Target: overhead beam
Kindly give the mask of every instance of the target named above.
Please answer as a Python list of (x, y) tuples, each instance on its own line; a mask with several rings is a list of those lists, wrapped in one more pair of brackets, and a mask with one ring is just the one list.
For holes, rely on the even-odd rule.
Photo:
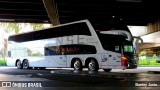
[(0, 22), (11, 22), (24, 23), (49, 23), (51, 22), (47, 20), (33, 19), (1, 19), (0, 17)]
[(43, 0), (44, 5), (48, 14), (48, 16), (52, 24), (52, 25), (56, 25), (60, 24), (59, 21), (58, 12), (56, 4), (54, 1), (55, 0)]
[(0, 3), (22, 3), (35, 4), (41, 4), (42, 1), (40, 0), (0, 0)]
[(160, 47), (160, 43), (142, 43), (144, 44), (139, 44), (139, 50), (148, 49), (158, 47)]
[(152, 23), (148, 23), (147, 27), (148, 31), (148, 33), (156, 32), (160, 31), (160, 19), (157, 19), (156, 21)]

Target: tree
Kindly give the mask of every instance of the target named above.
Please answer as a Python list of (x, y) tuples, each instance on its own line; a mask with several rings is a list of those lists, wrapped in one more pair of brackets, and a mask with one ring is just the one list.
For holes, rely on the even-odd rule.
[(19, 33), (22, 28), (20, 25), (20, 23), (8, 23), (8, 26), (5, 28), (12, 30), (17, 34)]
[(39, 52), (33, 53), (32, 50), (28, 49), (27, 50), (28, 56), (41, 56), (43, 55)]
[(7, 23), (0, 23), (1, 27), (3, 28), (5, 33), (9, 33), (13, 32), (17, 34), (18, 33), (19, 33), (22, 28), (20, 24), (21, 23), (14, 23), (11, 22)]
[(28, 56), (32, 56), (32, 51), (29, 49), (27, 49)]
[[(39, 24), (35, 23), (16, 23), (10, 22), (6, 23), (4, 22), (0, 22), (1, 29), (2, 27), (4, 31), (4, 33), (11, 34), (15, 33), (16, 34), (20, 33), (21, 31), (24, 32), (21, 30), (27, 26), (31, 27), (32, 30), (34, 30), (32, 31), (41, 29), (45, 28), (44, 24), (40, 23)], [(5, 56), (7, 51), (7, 39), (3, 37), (2, 36), (3, 40), (3, 43), (2, 41), (4, 48), (3, 46), (3, 50), (1, 50), (5, 52), (2, 52), (0, 50), (0, 54), (3, 56)], [(30, 54), (32, 53), (31, 51)], [(39, 55), (38, 53), (37, 55)]]
[(32, 26), (33, 31), (36, 30), (43, 29), (44, 28), (44, 24), (31, 23), (30, 24), (31, 28)]
[[(10, 23), (0, 23), (1, 28), (3, 28), (4, 32), (4, 33), (8, 33), (9, 34), (13, 32), (17, 34), (18, 33), (19, 33), (22, 28), (20, 25), (20, 23), (14, 23), (8, 22)], [(0, 53), (1, 53), (2, 57), (5, 57), (7, 52), (7, 38), (6, 40), (5, 36), (1, 37), (3, 38), (3, 42), (2, 42), (4, 47), (3, 48)], [(2, 51), (3, 51), (3, 52), (2, 53)]]

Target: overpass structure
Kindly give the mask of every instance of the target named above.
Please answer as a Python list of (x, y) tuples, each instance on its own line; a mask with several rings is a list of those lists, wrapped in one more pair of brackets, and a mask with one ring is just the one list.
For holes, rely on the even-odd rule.
[[(156, 31), (157, 33), (160, 29), (160, 14), (158, 11), (160, 10), (160, 6), (158, 0), (0, 0), (0, 21), (3, 22), (24, 22), (45, 23), (51, 23), (54, 25), (70, 22), (85, 19), (89, 19), (94, 24), (98, 24), (99, 22), (98, 21), (102, 22), (107, 20), (112, 16), (117, 16), (121, 17), (122, 21), (123, 19), (127, 25), (142, 26), (147, 26), (147, 30), (146, 35), (142, 36), (144, 38), (150, 38), (146, 41), (149, 41), (151, 36), (157, 36), (156, 38), (158, 39), (154, 40), (151, 40), (152, 42), (153, 43), (151, 47), (157, 45), (153, 45), (154, 43), (158, 43), (159, 41), (159, 34), (154, 35)], [(146, 45), (142, 47), (147, 49), (148, 45), (147, 45)], [(151, 42), (146, 42), (146, 44), (151, 43)], [(156, 37), (152, 37), (153, 39)], [(155, 42), (152, 41), (157, 41)]]
[[(160, 6), (158, 0), (99, 0), (49, 0), (0, 0), (0, 21), (23, 22), (32, 22), (49, 23), (52, 21), (52, 23), (62, 23), (74, 21), (84, 19), (94, 20), (94, 24), (97, 21), (93, 19), (97, 18), (100, 20), (107, 20), (107, 17), (114, 16), (118, 16), (122, 18), (126, 23), (128, 25), (138, 25), (140, 26), (145, 25), (145, 26), (149, 23), (153, 23), (160, 18), (160, 13), (157, 12), (160, 8)], [(56, 20), (53, 22), (52, 20)]]

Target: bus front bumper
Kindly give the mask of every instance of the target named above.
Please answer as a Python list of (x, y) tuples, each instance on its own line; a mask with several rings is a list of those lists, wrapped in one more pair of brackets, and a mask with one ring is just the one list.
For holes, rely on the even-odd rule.
[(128, 61), (127, 65), (127, 69), (136, 69), (138, 65), (137, 60), (131, 60), (129, 61)]

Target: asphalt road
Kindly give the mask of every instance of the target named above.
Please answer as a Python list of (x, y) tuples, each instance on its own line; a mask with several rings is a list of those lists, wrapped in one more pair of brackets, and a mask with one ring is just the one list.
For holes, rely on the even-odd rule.
[[(136, 69), (123, 70), (117, 69), (113, 70), (110, 72), (105, 72), (101, 70), (98, 71), (100, 72), (89, 72), (85, 70), (81, 72), (75, 71), (71, 69), (67, 69), (65, 68), (63, 69), (49, 68), (45, 70), (36, 70), (18, 69), (14, 67), (0, 67), (0, 90), (26, 90), (54, 90), (52, 89), (59, 90), (80, 90), (84, 89), (93, 90), (111, 90), (109, 89), (116, 90), (114, 89), (123, 90), (140, 90), (144, 89), (155, 90), (159, 90), (160, 88), (160, 67), (139, 67)], [(4, 83), (4, 82), (8, 82), (12, 84), (11, 87), (7, 87)], [(3, 87), (2, 88), (2, 84), (3, 82)]]

